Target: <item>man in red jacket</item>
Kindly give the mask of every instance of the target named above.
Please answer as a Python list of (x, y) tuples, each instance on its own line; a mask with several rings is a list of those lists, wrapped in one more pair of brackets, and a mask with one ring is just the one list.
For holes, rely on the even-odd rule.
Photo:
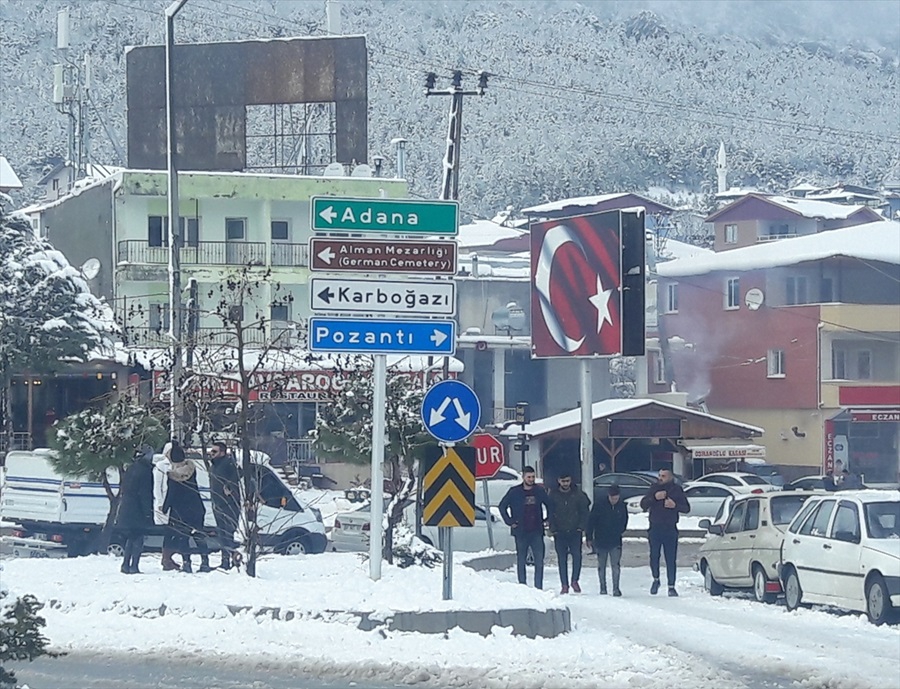
[(675, 586), (676, 580), (676, 562), (678, 539), (677, 523), (681, 513), (686, 514), (690, 512), (690, 506), (680, 485), (675, 483), (672, 471), (668, 469), (660, 469), (658, 476), (658, 482), (652, 485), (640, 502), (643, 511), (649, 511), (649, 526), (650, 564), (653, 580), (650, 591), (652, 595), (657, 594), (660, 586), (660, 550), (664, 551), (667, 572), (668, 594), (671, 598), (678, 596)]

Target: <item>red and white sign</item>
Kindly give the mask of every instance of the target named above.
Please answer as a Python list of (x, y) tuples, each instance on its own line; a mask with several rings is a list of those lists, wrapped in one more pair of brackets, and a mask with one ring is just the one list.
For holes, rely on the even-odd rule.
[(852, 411), (852, 422), (900, 422), (900, 410), (869, 410), (865, 411)]
[(472, 439), (471, 444), (476, 450), (476, 470), (475, 475), (476, 479), (493, 478), (505, 463), (503, 445), (497, 438), (489, 434), (475, 434)]
[(621, 276), (622, 253), (620, 215), (617, 211), (534, 223), (530, 226), (531, 246), (532, 333), (533, 357), (549, 357), (614, 355), (622, 352), (622, 313)]

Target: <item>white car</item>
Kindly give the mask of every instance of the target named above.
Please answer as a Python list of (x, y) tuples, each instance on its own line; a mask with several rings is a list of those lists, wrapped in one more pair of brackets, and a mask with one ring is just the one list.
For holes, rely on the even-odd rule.
[(802, 605), (817, 603), (866, 613), (873, 623), (882, 624), (900, 608), (900, 492), (861, 489), (811, 497), (791, 523), (782, 545), (780, 577), (784, 588), (787, 608), (792, 611)]
[(718, 484), (736, 488), (749, 487), (750, 492), (765, 492), (781, 490), (781, 487), (772, 484), (755, 474), (746, 472), (717, 472), (704, 475), (699, 478), (692, 481), (692, 483), (705, 482)]
[[(336, 515), (332, 532), (332, 544), (335, 551), (365, 552), (369, 550), (370, 518), (370, 505), (366, 504), (352, 511), (344, 512)], [(453, 549), (457, 552), (476, 552), (488, 549), (490, 545), (485, 516), (485, 512), (481, 506), (475, 505), (475, 525), (471, 527), (462, 527), (454, 528), (453, 539)], [(491, 515), (495, 551), (515, 551), (515, 542), (509, 527), (505, 525), (495, 508)], [(422, 526), (422, 536), (424, 541), (435, 546), (439, 545), (438, 527)], [(415, 504), (411, 503), (404, 508), (403, 519), (409, 525), (415, 524)]]
[(779, 578), (780, 551), (787, 527), (809, 497), (811, 493), (770, 492), (759, 494), (742, 494), (733, 499), (727, 519), (723, 522), (712, 523), (703, 519), (699, 525), (709, 533), (699, 552), (699, 569), (704, 576), (704, 586), (712, 596), (719, 596), (726, 588), (751, 589), (757, 602), (773, 602), (781, 590)]
[[(750, 492), (751, 487), (747, 486), (736, 487), (704, 482), (690, 482), (683, 485), (685, 496), (690, 504), (690, 517), (711, 518), (716, 516), (723, 503), (736, 497)], [(643, 512), (640, 503), (642, 496), (630, 498), (626, 501), (626, 508), (630, 514), (639, 514)]]

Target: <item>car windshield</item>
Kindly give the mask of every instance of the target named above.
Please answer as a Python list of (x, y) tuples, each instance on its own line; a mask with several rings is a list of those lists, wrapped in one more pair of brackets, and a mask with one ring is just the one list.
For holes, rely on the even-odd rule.
[(864, 510), (869, 537), (875, 539), (900, 539), (900, 502), (895, 501), (891, 502), (886, 501), (869, 503), (864, 505)]
[(771, 516), (773, 524), (778, 525), (788, 525), (794, 517), (800, 510), (802, 506), (808, 498), (808, 496), (800, 495), (785, 495), (772, 498), (770, 505)]

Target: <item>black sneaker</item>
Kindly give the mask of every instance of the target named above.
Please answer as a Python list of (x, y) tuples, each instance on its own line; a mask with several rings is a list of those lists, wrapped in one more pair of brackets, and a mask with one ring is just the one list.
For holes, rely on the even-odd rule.
[(605, 588), (601, 588), (600, 591), (600, 595), (607, 595), (607, 589)]
[(675, 588), (676, 587), (669, 587), (668, 590), (668, 596), (671, 597), (678, 597), (679, 594), (677, 592)]
[(654, 580), (651, 585), (650, 592), (651, 595), (655, 595), (658, 593), (660, 586), (660, 581), (658, 580)]
[(613, 591), (613, 597), (621, 597), (622, 595), (621, 591), (617, 589)]

